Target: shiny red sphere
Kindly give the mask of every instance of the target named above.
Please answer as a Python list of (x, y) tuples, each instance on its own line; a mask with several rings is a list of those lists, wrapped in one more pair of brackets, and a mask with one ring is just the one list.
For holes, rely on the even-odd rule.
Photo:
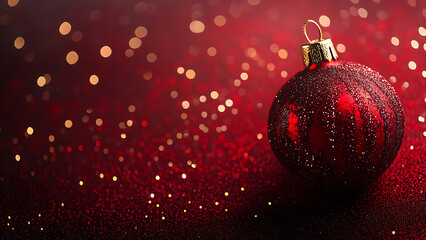
[(298, 73), (281, 88), (274, 100), (269, 113), (268, 124), (268, 135), (272, 149), (277, 159), (294, 174), (300, 176), (303, 180), (328, 189), (341, 188), (358, 188), (364, 186), (382, 174), (391, 164), (398, 153), (404, 135), (404, 121), (402, 105), (394, 90), (386, 80), (380, 74), (361, 64), (348, 62), (334, 62), (314, 68), (307, 68)]

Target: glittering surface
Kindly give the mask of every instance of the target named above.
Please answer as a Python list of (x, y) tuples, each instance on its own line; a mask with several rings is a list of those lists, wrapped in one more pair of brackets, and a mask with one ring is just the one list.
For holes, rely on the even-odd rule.
[[(426, 92), (425, 31), (426, 7), (424, 1), (357, 1), (279, 1), (251, 0), (227, 1), (122, 1), (118, 0), (70, 1), (41, 0), (37, 1), (8, 0), (0, 3), (1, 54), (0, 135), (0, 231), (3, 238), (104, 238), (257, 238), (374, 238), (378, 239), (425, 238), (425, 183)], [(341, 60), (355, 61), (370, 67), (389, 80), (402, 102), (406, 124), (404, 137), (400, 152), (390, 167), (363, 192), (355, 195), (318, 194), (308, 189), (275, 160), (267, 138), (267, 120), (269, 108), (277, 92), (286, 81), (302, 69), (300, 45), (306, 42), (301, 30), (302, 23), (309, 18), (319, 21), (325, 38), (331, 37)], [(310, 36), (316, 34), (314, 29), (307, 29)]]
[(389, 167), (399, 151), (404, 133), (404, 117), (401, 103), (393, 88), (389, 84), (380, 74), (363, 65), (355, 63), (333, 61), (323, 63), (318, 67), (307, 68), (298, 73), (283, 86), (278, 93), (271, 107), (268, 120), (268, 135), (274, 153), (279, 161), (304, 180), (320, 184), (322, 188), (343, 187), (359, 187), (376, 178)]

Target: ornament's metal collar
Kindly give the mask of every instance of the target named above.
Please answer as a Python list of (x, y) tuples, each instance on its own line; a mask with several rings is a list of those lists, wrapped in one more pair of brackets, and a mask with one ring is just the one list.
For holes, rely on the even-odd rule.
[[(322, 62), (328, 62), (334, 59), (335, 61), (338, 57), (331, 39), (322, 39), (322, 32), (320, 27), (315, 21), (311, 20), (307, 20), (303, 26), (303, 31), (305, 36), (309, 43), (301, 45), (301, 49), (304, 66), (309, 68), (313, 63), (317, 65)], [(317, 27), (319, 32), (319, 36), (318, 40), (313, 41), (309, 39), (307, 35), (306, 28), (307, 23), (314, 23)]]

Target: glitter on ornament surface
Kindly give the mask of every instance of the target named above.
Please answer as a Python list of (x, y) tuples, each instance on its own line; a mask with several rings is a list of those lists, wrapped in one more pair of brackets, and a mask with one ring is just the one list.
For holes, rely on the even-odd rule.
[[(293, 1), (262, 0), (208, 1), (95, 0), (91, 1), (27, 1), (9, 0), (0, 2), (1, 55), (0, 148), (0, 230), (2, 238), (134, 238), (139, 239), (202, 238), (328, 239), (332, 238), (415, 239), (425, 238), (425, 130), (425, 102), (425, 31), (426, 7), (423, 1), (333, 1), (325, 3), (311, 0)], [(277, 90), (291, 77), (303, 68), (299, 46), (305, 42), (300, 26), (308, 17), (323, 24), (324, 37), (332, 37), (341, 60), (355, 61), (372, 68), (389, 80), (403, 103), (406, 125), (404, 139), (399, 153), (391, 166), (359, 196), (342, 200), (332, 196), (321, 197), (308, 190), (275, 159), (266, 136), (268, 111)]]

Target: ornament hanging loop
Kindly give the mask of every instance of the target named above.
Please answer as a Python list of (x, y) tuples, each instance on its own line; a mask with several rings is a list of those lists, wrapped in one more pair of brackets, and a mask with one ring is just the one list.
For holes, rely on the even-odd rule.
[(310, 40), (307, 34), (306, 27), (307, 23), (310, 23), (308, 22), (315, 24), (318, 30), (319, 34), (318, 42), (323, 40), (322, 35), (322, 31), (320, 27), (317, 22), (314, 21), (309, 19), (309, 20), (306, 21), (303, 26), (303, 31), (305, 36), (309, 43), (313, 43), (318, 41), (314, 41)]

